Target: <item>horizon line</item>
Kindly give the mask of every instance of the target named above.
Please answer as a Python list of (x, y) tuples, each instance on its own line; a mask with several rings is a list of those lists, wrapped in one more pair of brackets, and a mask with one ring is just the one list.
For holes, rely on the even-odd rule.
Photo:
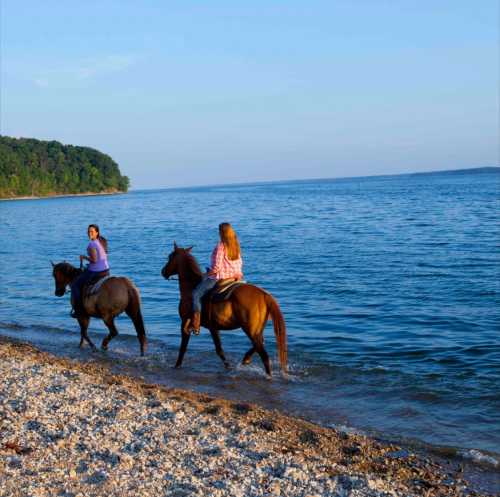
[(147, 191), (158, 190), (181, 189), (239, 186), (250, 185), (260, 185), (274, 183), (310, 182), (314, 181), (337, 180), (359, 179), (370, 178), (378, 178), (400, 176), (420, 175), (446, 173), (462, 173), (477, 170), (500, 170), (500, 166), (479, 166), (475, 167), (426, 171), (408, 172), (402, 173), (365, 175), (353, 176), (323, 177), (310, 178), (290, 179), (262, 180), (250, 181), (242, 181), (230, 183), (216, 183), (174, 186), (135, 188), (130, 188), (129, 191)]

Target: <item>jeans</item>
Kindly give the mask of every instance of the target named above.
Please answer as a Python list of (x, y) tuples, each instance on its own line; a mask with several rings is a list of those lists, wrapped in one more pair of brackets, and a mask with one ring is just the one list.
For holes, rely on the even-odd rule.
[(81, 306), (81, 293), (83, 286), (93, 280), (99, 279), (98, 276), (104, 276), (109, 273), (109, 270), (100, 272), (96, 272), (85, 269), (83, 273), (76, 278), (71, 285), (72, 303), (75, 308)]
[(198, 285), (193, 291), (192, 295), (193, 301), (193, 312), (201, 312), (202, 305), (201, 300), (204, 295), (216, 285), (217, 281), (216, 279), (212, 279), (204, 276), (202, 280)]

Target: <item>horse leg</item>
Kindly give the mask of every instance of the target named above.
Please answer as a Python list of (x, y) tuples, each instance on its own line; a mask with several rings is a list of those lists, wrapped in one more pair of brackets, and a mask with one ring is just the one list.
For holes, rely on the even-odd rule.
[[(247, 365), (251, 363), (252, 357), (253, 355), (256, 351), (256, 347), (254, 346), (252, 346), (246, 353), (242, 361), (243, 366), (244, 365)], [(264, 342), (264, 338), (262, 336), (262, 343)]]
[(266, 373), (270, 378), (271, 376), (271, 371), (269, 357), (267, 352), (264, 347), (262, 342), (257, 344), (256, 345), (256, 349), (258, 353), (261, 358), (265, 368)]
[(269, 357), (267, 352), (264, 347), (263, 330), (264, 332), (265, 323), (260, 332), (252, 333), (251, 330), (243, 328), (245, 332), (252, 342), (253, 343), (253, 347), (259, 355), (264, 365), (265, 370), (267, 375), (271, 377), (271, 371)]
[(256, 350), (256, 346), (252, 346), (246, 353), (242, 361), (243, 366), (244, 365), (247, 365), (251, 363), (251, 360), (252, 356)]
[(140, 308), (135, 305), (129, 305), (126, 309), (126, 314), (129, 316), (133, 323), (135, 328), (140, 345), (140, 352), (141, 356), (144, 356), (147, 346), (147, 342), (146, 335), (143, 318)]
[(215, 347), (217, 355), (220, 357), (224, 364), (225, 368), (230, 368), (230, 364), (229, 363), (226, 359), (222, 348), (219, 331), (214, 329), (210, 329), (210, 331)]
[(181, 365), (183, 360), (184, 355), (186, 351), (187, 347), (191, 335), (190, 333), (186, 333), (183, 331), (184, 325), (184, 321), (182, 325), (181, 323), (181, 343), (177, 360), (175, 366), (175, 368), (180, 368)]
[(90, 319), (88, 316), (80, 316), (79, 315), (78, 320), (80, 327), (81, 334), (81, 338), (79, 347), (82, 348), (84, 340), (87, 341), (94, 351), (98, 349), (96, 347), (94, 344), (90, 339), (87, 332), (88, 327)]
[(102, 343), (101, 346), (102, 350), (108, 350), (108, 345), (111, 340), (118, 335), (118, 331), (114, 323), (114, 317), (109, 317), (105, 319), (103, 319), (103, 320), (109, 331), (109, 335), (104, 338)]

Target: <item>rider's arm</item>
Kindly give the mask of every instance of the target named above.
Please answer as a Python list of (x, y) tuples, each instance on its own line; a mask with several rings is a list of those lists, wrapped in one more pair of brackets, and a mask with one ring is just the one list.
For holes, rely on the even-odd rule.
[(212, 254), (211, 261), (211, 269), (207, 274), (210, 276), (216, 276), (220, 270), (222, 266), (224, 255), (224, 246), (222, 242), (219, 242)]
[(88, 256), (82, 255), (80, 255), (80, 260), (86, 260), (92, 263), (93, 263), (97, 262), (98, 258), (97, 255), (97, 251), (95, 248), (92, 248), (88, 249)]

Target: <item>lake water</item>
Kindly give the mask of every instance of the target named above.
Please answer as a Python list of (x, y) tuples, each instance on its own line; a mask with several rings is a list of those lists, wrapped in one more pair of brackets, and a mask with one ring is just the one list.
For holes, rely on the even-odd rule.
[[(454, 447), (461, 454), (494, 466), (500, 461), (500, 257), (499, 247), (500, 173), (435, 174), (275, 183), (133, 192), (123, 195), (0, 202), (2, 241), (0, 245), (0, 333), (31, 342), (51, 352), (84, 360), (99, 360), (110, 363), (117, 371), (144, 376), (147, 380), (258, 403), (329, 425), (439, 446)], [(204, 267), (217, 240), (217, 225), (224, 220), (234, 224), (243, 248), (245, 279), (268, 290), (278, 299), (287, 323), (290, 365), (290, 379), (279, 376), (271, 323), (266, 330), (266, 344), (274, 359), (274, 380), (266, 380), (258, 355), (249, 367), (238, 365), (250, 344), (241, 330), (221, 333), (224, 348), (234, 367), (227, 372), (215, 352), (207, 329), (191, 339), (182, 370), (172, 370), (180, 341), (177, 282), (159, 276), (174, 240), (181, 246), (194, 245), (193, 253)], [(126, 317), (118, 318), (119, 337), (111, 343), (109, 353), (78, 350), (79, 334), (76, 322), (69, 317), (69, 296), (55, 298), (50, 260), (77, 263), (86, 246), (86, 226), (96, 221), (109, 241), (112, 273), (131, 277), (140, 289), (150, 348), (147, 356), (140, 359), (134, 329)], [(94, 320), (89, 331), (98, 343), (106, 333), (103, 323)]]

